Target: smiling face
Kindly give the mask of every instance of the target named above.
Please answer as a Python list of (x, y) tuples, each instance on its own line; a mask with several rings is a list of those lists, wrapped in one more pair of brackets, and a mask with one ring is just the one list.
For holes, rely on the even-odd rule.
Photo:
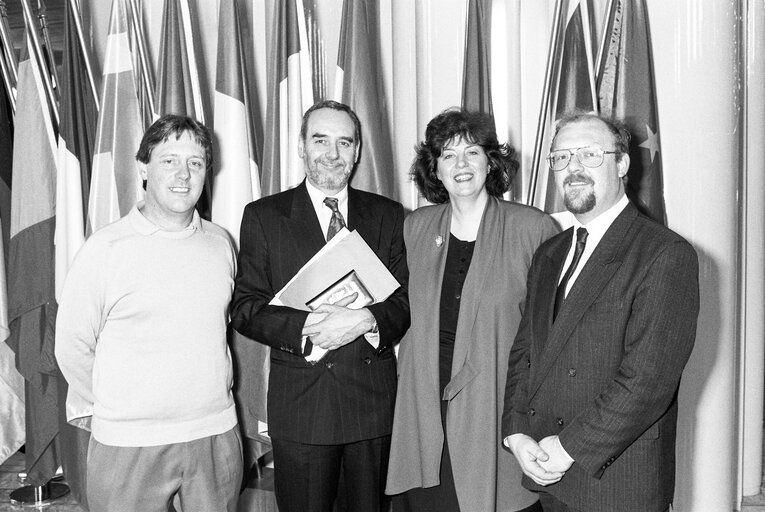
[(193, 215), (194, 208), (202, 192), (206, 173), (206, 157), (204, 148), (187, 131), (179, 137), (172, 135), (153, 148), (149, 162), (145, 164), (139, 161), (139, 171), (142, 179), (146, 181), (146, 191), (144, 207), (142, 211), (147, 218), (156, 224), (165, 228), (182, 228), (189, 224)]
[(328, 108), (321, 108), (311, 113), (306, 125), (305, 138), (299, 141), (298, 150), (299, 156), (304, 160), (304, 168), (308, 181), (317, 188), (332, 196), (347, 185), (354, 165), (358, 159), (359, 145), (355, 135), (355, 126), (350, 116), (345, 112)]
[(437, 177), (443, 184), (449, 194), (450, 201), (460, 198), (471, 198), (476, 199), (488, 194), (485, 187), (488, 170), (488, 159), (484, 150), (480, 145), (471, 143), (462, 138), (450, 140), (443, 148), (437, 160)]
[[(566, 168), (554, 173), (557, 189), (564, 199), (565, 206), (581, 223), (585, 224), (610, 208), (624, 195), (624, 184), (622, 178), (626, 175), (629, 165), (629, 155), (606, 154), (601, 165), (595, 168), (584, 167), (576, 156), (572, 156)], [(589, 147), (598, 147), (606, 151), (614, 150), (615, 143), (614, 136), (599, 119), (589, 119), (573, 122), (561, 127), (552, 144), (551, 151)]]

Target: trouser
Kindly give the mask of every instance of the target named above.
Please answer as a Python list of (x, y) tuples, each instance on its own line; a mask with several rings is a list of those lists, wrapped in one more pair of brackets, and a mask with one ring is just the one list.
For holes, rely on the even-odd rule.
[[(384, 494), (384, 489), (390, 445), (390, 435), (378, 438), (340, 445), (313, 445), (276, 439), (272, 439), (274, 462), (275, 494), (280, 512), (332, 512), (336, 497), (346, 510), (357, 512), (380, 512), (388, 501)], [(345, 496), (337, 497), (341, 471), (344, 481)]]
[[(539, 492), (540, 501), (544, 512), (585, 512), (570, 507), (550, 494), (545, 492)], [(669, 512), (671, 507), (668, 507), (664, 512)]]
[(168, 512), (176, 494), (184, 512), (236, 511), (237, 503), (242, 480), (242, 451), (239, 427), (235, 427), (227, 432), (187, 442), (147, 447), (120, 447), (101, 444), (91, 436), (87, 459), (87, 493), (90, 512)]

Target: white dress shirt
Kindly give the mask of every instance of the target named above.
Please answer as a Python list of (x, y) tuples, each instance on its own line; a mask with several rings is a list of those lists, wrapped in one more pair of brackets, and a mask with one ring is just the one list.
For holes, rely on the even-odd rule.
[[(581, 224), (578, 220), (574, 219), (571, 248), (568, 253), (562, 269), (567, 269), (572, 260), (576, 244), (577, 232), (578, 227), (583, 227), (587, 230), (588, 234), (584, 250), (578, 265), (569, 279), (566, 288), (564, 297), (567, 295), (581, 271), (608, 229), (613, 222), (628, 204), (629, 202), (626, 195), (622, 195), (622, 197), (610, 208), (591, 221), (586, 225)], [(559, 278), (559, 284), (565, 272), (561, 271)]]
[[(323, 203), (326, 197), (335, 198), (338, 200), (338, 209), (343, 217), (345, 223), (347, 228), (348, 222), (348, 189), (347, 185), (335, 195), (328, 195), (316, 187), (306, 178), (306, 186), (310, 199), (319, 221), (325, 240), (333, 213), (331, 209)], [(367, 341), (376, 349), (379, 345), (379, 333), (369, 333), (363, 334)], [(303, 345), (305, 348), (306, 338)]]
[(328, 195), (314, 186), (306, 178), (306, 188), (322, 229), (325, 239), (328, 231), (329, 226), (332, 216), (332, 209), (323, 203), (325, 198), (336, 198), (338, 201), (338, 208), (343, 217), (346, 227), (348, 223), (348, 190), (347, 185), (335, 195)]

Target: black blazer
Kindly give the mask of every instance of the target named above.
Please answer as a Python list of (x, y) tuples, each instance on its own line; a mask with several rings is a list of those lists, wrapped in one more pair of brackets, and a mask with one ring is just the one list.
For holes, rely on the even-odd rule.
[(552, 324), (552, 311), (558, 279), (572, 239), (572, 228), (544, 243), (535, 254), (529, 274), (525, 312), (509, 360), (502, 429), (503, 437), (522, 432), (538, 440), (553, 434), (559, 435), (562, 445), (576, 461), (559, 483), (543, 488), (524, 476), (524, 485), (533, 490), (545, 490), (576, 509), (591, 511), (664, 511), (672, 501), (674, 488), (677, 393), (680, 377), (693, 346), (699, 308), (697, 255), (692, 247), (678, 235), (643, 216), (630, 204), (615, 220), (580, 273), (560, 309), (556, 322)]
[(272, 347), (267, 407), (269, 435), (274, 438), (313, 444), (343, 444), (390, 434), (396, 389), (396, 363), (392, 348), (409, 326), (409, 308), (407, 294), (408, 275), (403, 238), (404, 209), (400, 204), (381, 196), (348, 188), (348, 228), (356, 230), (401, 284), (400, 288), (384, 302), (369, 306), (378, 324), (381, 343), (376, 351), (363, 337), (339, 349), (330, 352), (317, 364), (307, 363), (302, 355), (301, 332), (308, 313), (287, 307), (268, 305), (270, 300), (326, 242), (304, 182), (295, 188), (263, 198), (246, 206), (241, 227), (241, 247), (232, 305), (232, 325), (241, 334)]

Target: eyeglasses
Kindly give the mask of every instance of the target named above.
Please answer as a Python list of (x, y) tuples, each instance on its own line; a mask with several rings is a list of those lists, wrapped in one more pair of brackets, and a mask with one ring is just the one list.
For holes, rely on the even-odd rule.
[(598, 147), (588, 146), (578, 148), (562, 149), (550, 152), (547, 158), (550, 169), (556, 172), (564, 170), (569, 164), (572, 156), (576, 155), (577, 159), (584, 167), (591, 168), (596, 168), (603, 164), (604, 155), (609, 154), (616, 154), (618, 151), (606, 151)]

